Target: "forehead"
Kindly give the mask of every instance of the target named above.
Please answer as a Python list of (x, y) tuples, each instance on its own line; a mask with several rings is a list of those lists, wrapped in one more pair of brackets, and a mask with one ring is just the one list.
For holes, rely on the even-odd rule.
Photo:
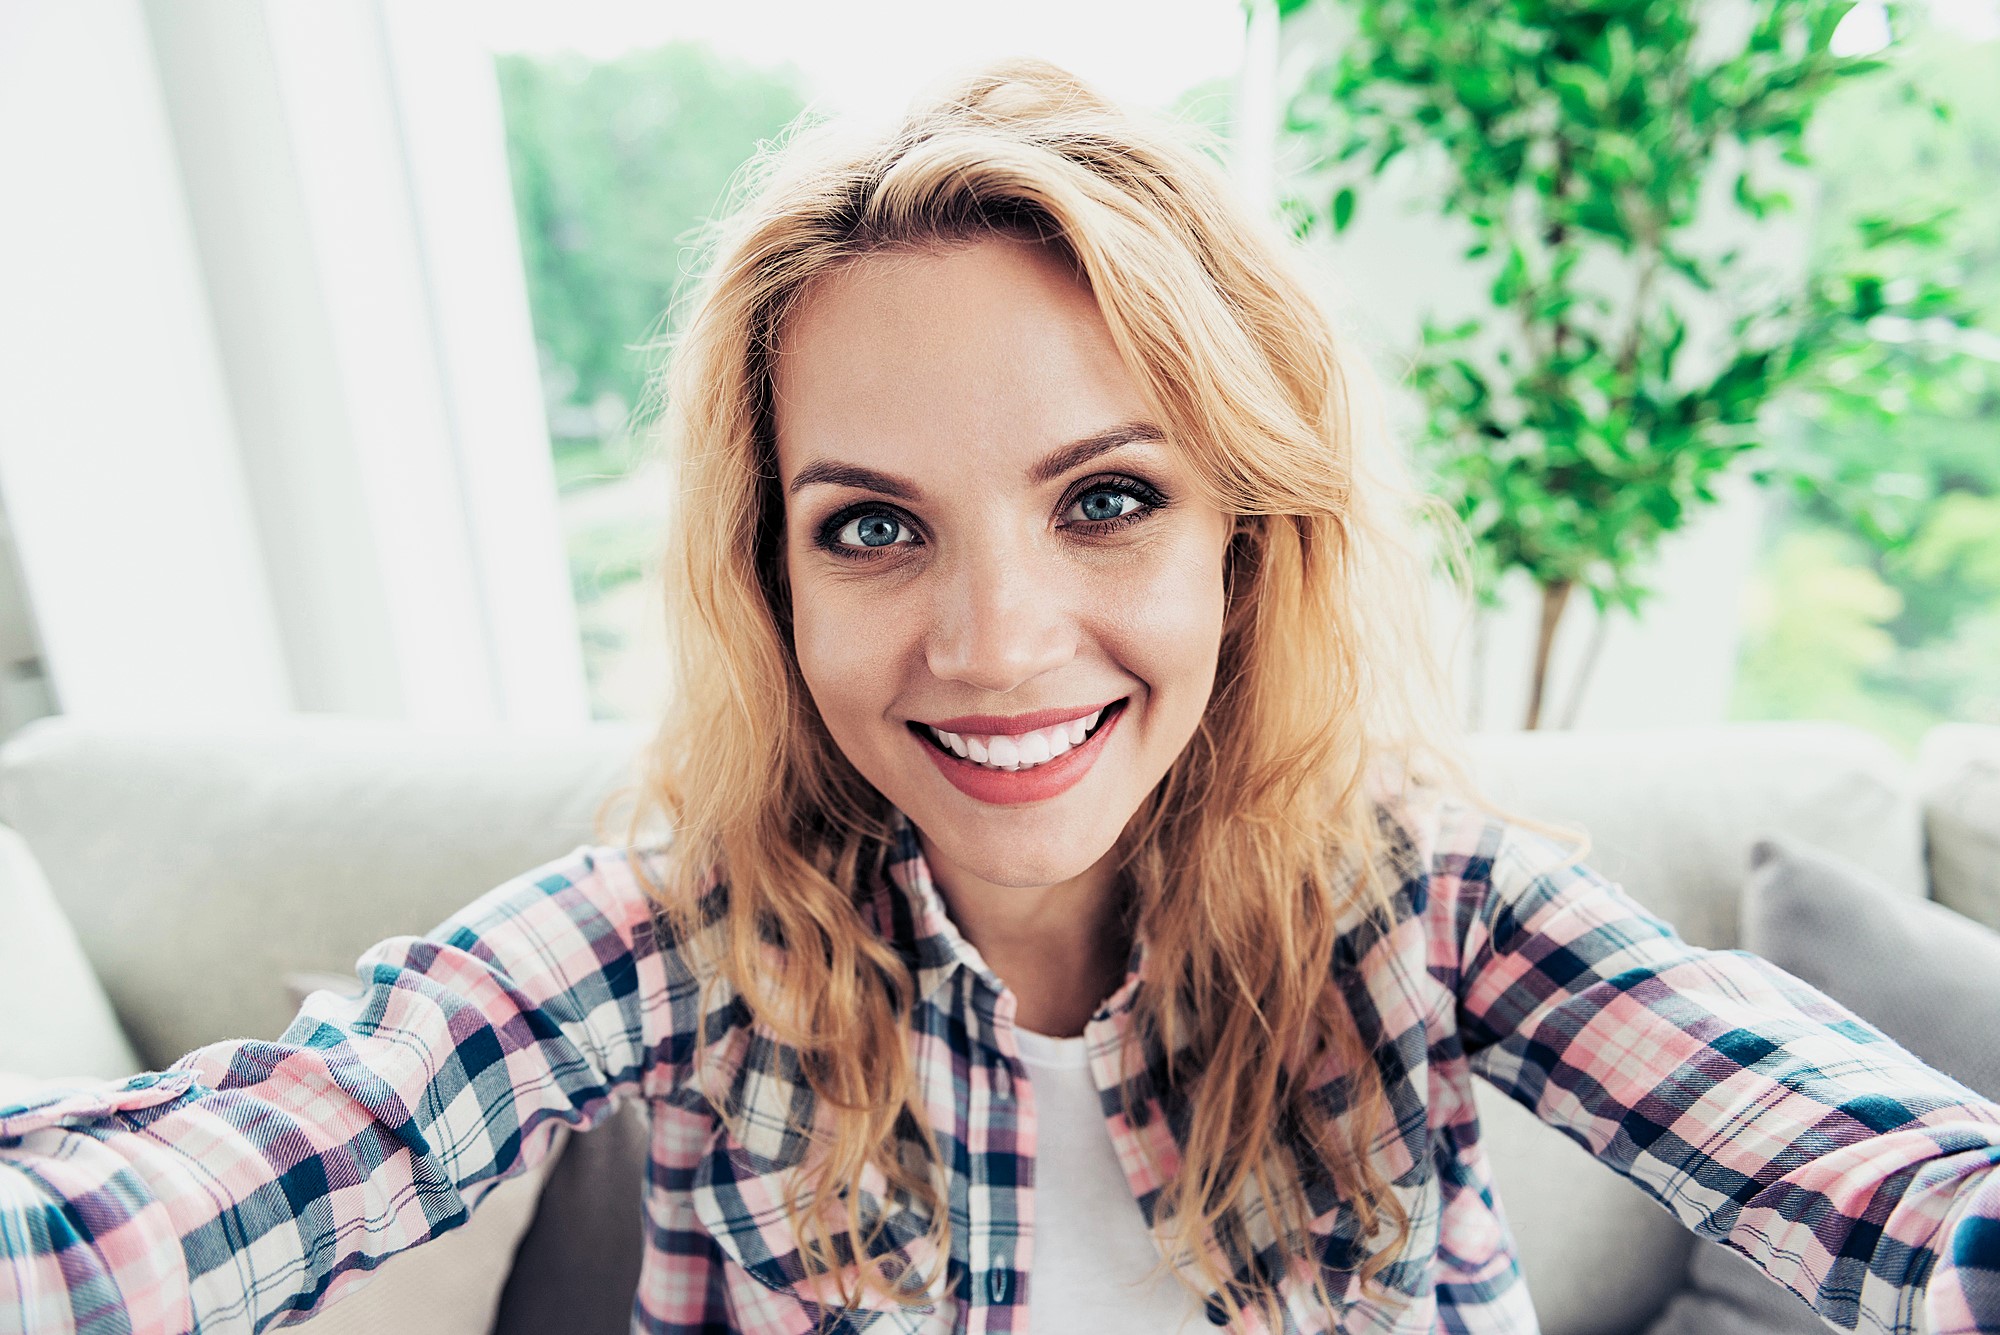
[(824, 458), (902, 468), (1003, 466), (1144, 412), (1145, 403), (1120, 358), (1093, 295), (1054, 252), (1012, 238), (991, 238), (931, 251), (878, 254), (853, 262), (812, 286), (784, 324), (773, 369), (774, 417), (781, 475), (788, 477), (807, 459)]

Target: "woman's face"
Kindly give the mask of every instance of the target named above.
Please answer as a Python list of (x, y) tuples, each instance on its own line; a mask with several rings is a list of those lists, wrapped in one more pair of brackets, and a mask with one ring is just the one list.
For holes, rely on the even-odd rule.
[(995, 237), (934, 253), (870, 256), (816, 286), (787, 324), (774, 376), (776, 428), (796, 654), (815, 706), (854, 768), (914, 822), (941, 877), (961, 872), (990, 885), (1046, 887), (1077, 877), (1098, 862), (1192, 736), (1213, 689), (1224, 611), (1224, 560), (1233, 519), (1198, 496), (1188, 469), (1153, 427), (1089, 291), (1039, 247)]

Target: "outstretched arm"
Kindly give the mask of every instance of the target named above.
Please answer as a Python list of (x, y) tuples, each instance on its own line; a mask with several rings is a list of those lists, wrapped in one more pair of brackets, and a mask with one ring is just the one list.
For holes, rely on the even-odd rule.
[(582, 849), (491, 892), (423, 938), (395, 938), (370, 950), (356, 967), (366, 990), (352, 999), (314, 992), (280, 1040), (222, 1042), (195, 1051), (163, 1072), (0, 1107), (0, 1327), (57, 1333), (262, 1331), (317, 1310), (359, 1282), (386, 1257), (459, 1225), (493, 1186), (540, 1160), (559, 1125), (587, 1127), (678, 1059), (692, 1036), (696, 988), (669, 968), (656, 940), (650, 907), (623, 853)]
[(1473, 1070), (1638, 1185), (1700, 1236), (1740, 1252), (1841, 1329), (1949, 1335), (2000, 1335), (2000, 1108), (1922, 1061), (1831, 999), (1756, 955), (1698, 948), (1550, 839), (1465, 808), (1452, 807), (1432, 867), (1432, 893), (1453, 897), (1458, 944), (1460, 1021)]

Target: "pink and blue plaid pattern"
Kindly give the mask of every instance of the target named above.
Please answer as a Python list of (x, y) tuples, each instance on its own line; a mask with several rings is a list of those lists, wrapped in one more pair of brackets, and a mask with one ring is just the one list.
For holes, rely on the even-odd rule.
[[(387, 1257), (461, 1224), (493, 1185), (544, 1156), (556, 1126), (589, 1127), (621, 1099), (645, 1099), (653, 1128), (633, 1329), (648, 1332), (1024, 1332), (1034, 1236), (1034, 1095), (1012, 1037), (1012, 998), (947, 919), (906, 820), (861, 891), (863, 916), (908, 959), (919, 993), (910, 1035), (918, 1080), (949, 1177), (952, 1249), (920, 1307), (840, 1307), (828, 1282), (807, 1283), (781, 1202), (818, 1113), (795, 1054), (771, 1042), (722, 988), (704, 989), (646, 902), (627, 851), (588, 847), (496, 889), (422, 939), (391, 939), (362, 957), (360, 997), (315, 993), (280, 1040), (215, 1043), (154, 1074), (0, 1107), (0, 1329), (50, 1335), (271, 1330), (338, 1300)], [(1453, 801), (1383, 809), (1400, 887), (1393, 922), (1349, 922), (1335, 962), (1348, 1008), (1374, 1049), (1397, 1122), (1375, 1149), (1416, 1230), (1411, 1251), (1382, 1274), (1394, 1297), (1363, 1296), (1349, 1271), (1362, 1246), (1356, 1215), (1326, 1181), (1305, 1184), (1336, 1306), (1316, 1309), (1297, 1276), (1282, 1277), (1288, 1333), (1532, 1332), (1537, 1326), (1481, 1141), (1470, 1081), (1478, 1074), (1640, 1187), (1697, 1234), (1740, 1251), (1844, 1330), (2000, 1335), (2000, 1109), (1917, 1059), (1833, 1001), (1751, 954), (1698, 949), (1555, 843)], [(1131, 1019), (1144, 950), (1087, 1031), (1110, 1132), (1144, 1213), (1175, 1166), (1187, 1107), (1158, 1054), (1140, 1051)], [(854, 1187), (879, 1230), (877, 1256), (926, 1265), (918, 1209), (867, 1178)], [(1255, 1217), (1238, 1278), (1274, 1264), (1269, 1227)], [(1331, 1113), (1347, 1106), (1346, 1078), (1330, 1071), (1318, 1092)], [(727, 1101), (740, 1135), (721, 1130), (713, 1102)]]

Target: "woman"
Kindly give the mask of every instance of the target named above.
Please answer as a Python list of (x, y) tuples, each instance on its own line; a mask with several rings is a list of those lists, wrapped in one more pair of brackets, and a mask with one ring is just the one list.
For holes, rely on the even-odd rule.
[[(423, 939), (385, 942), (362, 960), (359, 1000), (316, 994), (281, 1041), (205, 1047), (161, 1074), (0, 1112), (0, 1318), (26, 1311), (35, 1330), (257, 1330), (332, 1301), (384, 1256), (459, 1224), (495, 1182), (539, 1160), (558, 1125), (589, 1126), (622, 1098), (644, 1097), (654, 1124), (638, 1329), (723, 1331), (1535, 1330), (1535, 1318), (1492, 1196), (1468, 1082), (1475, 1071), (1830, 1314), (1858, 1296), (1828, 1280), (1826, 1239), (1870, 1239), (1859, 1308), (1879, 1329), (2000, 1330), (2000, 1113), (1762, 960), (1692, 948), (1565, 849), (1480, 800), (1465, 776), (1422, 625), (1427, 560), (1412, 520), (1422, 505), (1364, 439), (1361, 380), (1266, 228), (1243, 215), (1200, 152), (1038, 62), (1010, 62), (967, 78), (876, 142), (814, 129), (773, 156), (724, 233), (675, 353), (666, 408), (678, 479), (671, 546), (678, 687), (643, 788), (673, 840), (586, 849), (498, 889)], [(1891, 1126), (1915, 1136), (1923, 1172), (1890, 1171), (1869, 1141)]]

